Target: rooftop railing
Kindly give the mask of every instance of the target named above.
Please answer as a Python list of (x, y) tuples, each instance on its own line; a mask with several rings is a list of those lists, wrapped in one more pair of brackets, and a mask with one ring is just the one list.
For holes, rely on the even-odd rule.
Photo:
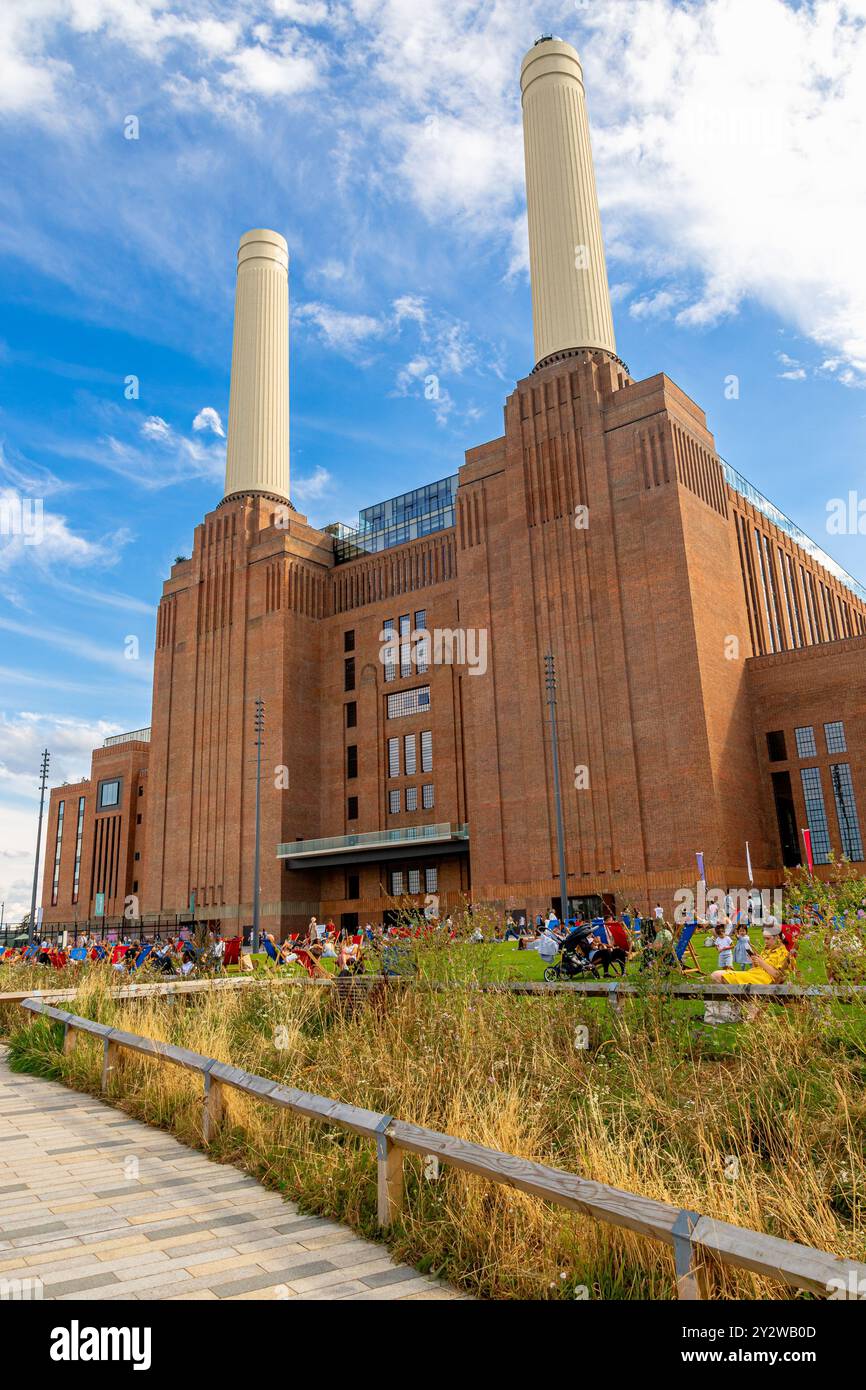
[(151, 727), (141, 729), (124, 733), (106, 738), (103, 743), (103, 747), (108, 747), (131, 742), (150, 742), (151, 736)]

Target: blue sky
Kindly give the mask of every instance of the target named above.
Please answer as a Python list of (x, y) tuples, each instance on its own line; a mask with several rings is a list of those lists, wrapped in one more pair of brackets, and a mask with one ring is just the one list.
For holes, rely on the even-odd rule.
[[(866, 491), (863, 443), (866, 412), (866, 179), (862, 151), (866, 146), (866, 0), (805, 5), (773, 0), (624, 0), (539, 4), (518, 0), (208, 0), (5, 0), (0, 30), (0, 498), (42, 498), (46, 528), (41, 546), (0, 534), (0, 896), (19, 909), (29, 901), (38, 751), (51, 747), (56, 780), (87, 775), (90, 748), (107, 734), (148, 723), (154, 613), (162, 582), (175, 555), (189, 553), (194, 527), (221, 496), (236, 241), (248, 227), (271, 226), (286, 235), (290, 250), (292, 495), (314, 523), (353, 519), (361, 506), (457, 470), (465, 449), (501, 433), (504, 396), (532, 366), (518, 79), (520, 58), (541, 31), (574, 41), (584, 63), (620, 353), (638, 378), (663, 369), (705, 409), (720, 452), (861, 580), (866, 581), (864, 536), (827, 536), (827, 501)], [(425, 374), (441, 378), (440, 401), (424, 399)], [(125, 378), (139, 378), (139, 399), (125, 399)]]

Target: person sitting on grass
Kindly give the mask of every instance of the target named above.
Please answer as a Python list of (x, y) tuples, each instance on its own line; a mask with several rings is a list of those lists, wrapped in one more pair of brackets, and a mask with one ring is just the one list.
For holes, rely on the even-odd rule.
[(781, 983), (794, 961), (794, 951), (789, 951), (780, 939), (780, 927), (775, 923), (765, 922), (763, 930), (766, 954), (762, 956), (750, 947), (751, 967), (745, 970), (726, 969), (713, 972), (710, 978), (713, 983), (745, 984), (766, 984)]
[(671, 970), (675, 962), (673, 935), (664, 918), (656, 918), (651, 938), (645, 942), (640, 966), (641, 970), (649, 968), (664, 970)]

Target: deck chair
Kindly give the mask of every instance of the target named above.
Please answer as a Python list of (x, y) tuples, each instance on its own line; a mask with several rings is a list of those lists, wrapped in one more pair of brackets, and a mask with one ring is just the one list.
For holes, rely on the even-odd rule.
[(33, 960), (37, 956), (39, 948), (35, 943), (27, 947), (22, 956), (22, 960), (29, 961)]
[(141, 947), (137, 955), (128, 968), (132, 971), (139, 969), (145, 962), (153, 950), (153, 943), (144, 943)]
[(87, 950), (83, 947), (74, 947), (69, 953), (69, 957), (70, 961), (77, 963), (85, 962), (87, 958)]
[(103, 944), (101, 943), (96, 943), (91, 950), (91, 959), (100, 962), (106, 960), (107, 956), (107, 953)]
[(128, 948), (121, 943), (116, 943), (113, 949), (110, 962), (112, 966), (122, 962), (127, 953)]
[(262, 943), (263, 950), (270, 961), (279, 966), (283, 964), (279, 954), (274, 945), (267, 937), (264, 937)]
[(329, 980), (332, 978), (329, 974), (313, 956), (307, 951), (301, 948), (296, 950), (297, 960), (311, 978), (325, 978)]
[(241, 947), (242, 943), (241, 938), (237, 936), (226, 941), (224, 954), (223, 963), (226, 968), (239, 965), (240, 961)]
[[(684, 925), (674, 947), (674, 954), (683, 974), (703, 974), (692, 944), (692, 938), (698, 926), (698, 922), (691, 922)], [(691, 964), (686, 965), (685, 958), (687, 953)]]

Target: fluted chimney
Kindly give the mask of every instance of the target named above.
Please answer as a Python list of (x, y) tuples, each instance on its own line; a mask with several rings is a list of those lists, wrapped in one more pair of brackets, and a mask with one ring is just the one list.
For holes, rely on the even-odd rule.
[(225, 497), (259, 493), (289, 501), (288, 280), (288, 249), (286, 240), (273, 230), (255, 229), (244, 234), (239, 242), (227, 446)]
[(560, 354), (581, 348), (602, 349), (615, 356), (616, 348), (593, 164), (582, 70), (578, 54), (570, 44), (548, 36), (538, 41), (522, 61), (521, 77), (532, 299), (536, 366)]

